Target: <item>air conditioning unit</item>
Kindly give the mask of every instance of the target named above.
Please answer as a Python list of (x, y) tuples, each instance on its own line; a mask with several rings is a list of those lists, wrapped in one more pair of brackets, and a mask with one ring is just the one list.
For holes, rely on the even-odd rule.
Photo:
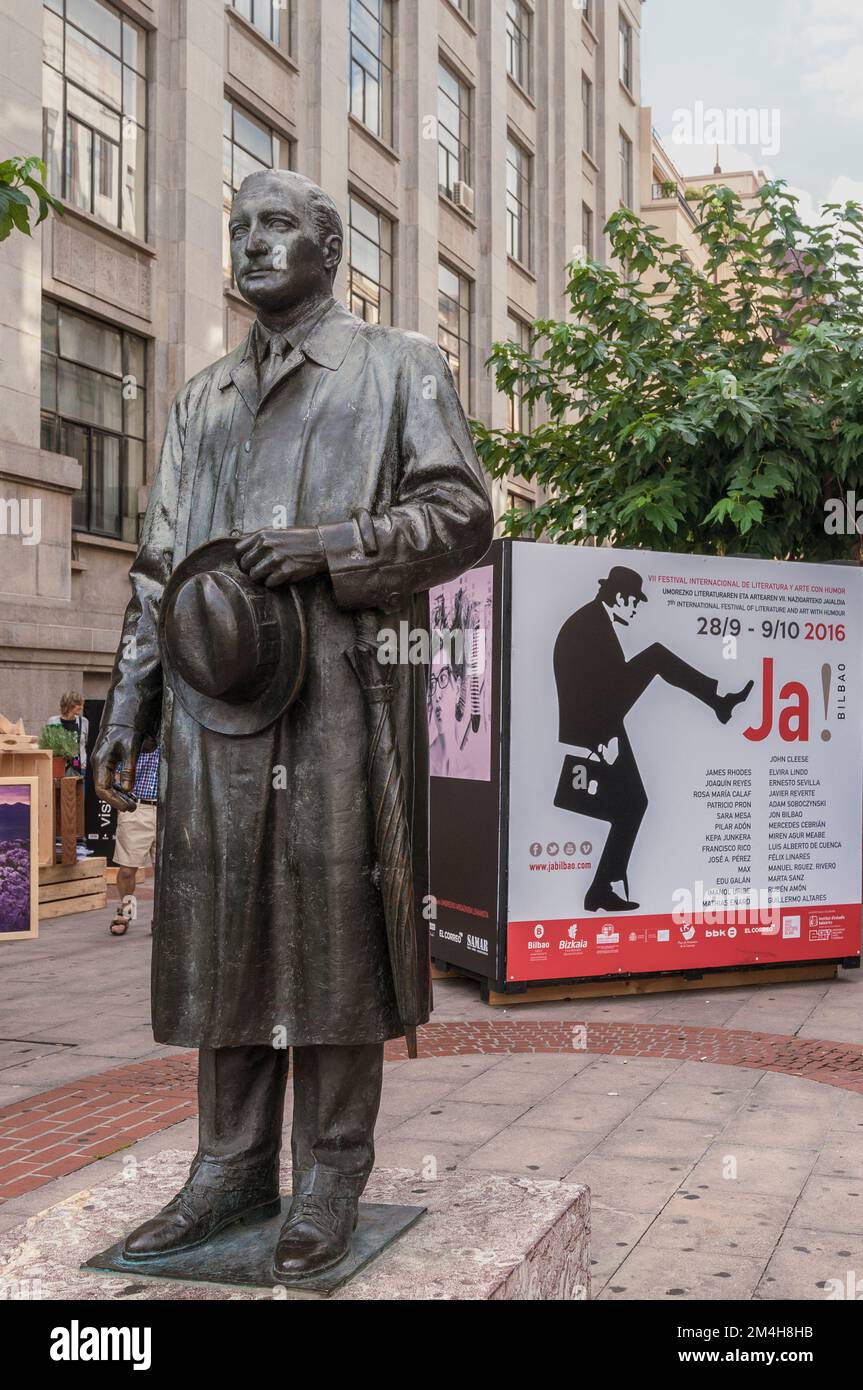
[(474, 190), (470, 185), (462, 181), (456, 181), (453, 186), (453, 200), (457, 206), (461, 207), (468, 213), (473, 214), (474, 210)]

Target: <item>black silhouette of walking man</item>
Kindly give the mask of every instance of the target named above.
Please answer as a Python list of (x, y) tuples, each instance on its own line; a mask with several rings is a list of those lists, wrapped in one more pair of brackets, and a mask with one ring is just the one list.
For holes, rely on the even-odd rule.
[[(625, 912), (636, 910), (640, 904), (629, 900), (628, 865), (648, 800), (625, 728), (624, 719), (656, 675), (711, 707), (721, 723), (728, 723), (736, 706), (747, 699), (754, 682), (735, 693), (719, 695), (717, 680), (704, 675), (658, 642), (626, 661), (615, 627), (628, 627), (636, 615), (639, 603), (647, 601), (641, 577), (632, 569), (616, 565), (599, 584), (597, 596), (569, 617), (558, 634), (554, 651), (554, 670), (559, 700), (559, 741), (578, 749), (565, 757), (554, 802), (557, 807), (610, 822), (610, 831), (584, 904), (586, 911)], [(613, 888), (620, 883), (625, 897)]]

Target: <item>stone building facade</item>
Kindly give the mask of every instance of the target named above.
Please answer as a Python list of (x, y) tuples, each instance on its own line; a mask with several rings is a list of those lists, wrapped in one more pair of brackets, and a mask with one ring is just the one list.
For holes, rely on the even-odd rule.
[[(225, 271), (224, 222), (232, 189), (249, 169), (287, 165), (317, 180), (337, 199), (346, 227), (346, 249), (335, 291), (361, 314), (425, 333), (447, 353), (469, 415), (505, 426), (510, 408), (483, 367), (492, 341), (523, 335), (534, 317), (564, 313), (564, 266), (580, 245), (603, 259), (602, 225), (620, 201), (639, 205), (639, 0), (232, 0), (0, 0), (0, 155), (43, 153), (66, 215), (49, 219), (29, 239), (17, 232), (0, 246), (0, 711), (35, 730), (56, 709), (60, 691), (76, 687), (95, 699), (105, 692), (127, 593), (126, 576), (171, 397), (187, 378), (236, 344), (250, 320)], [(515, 483), (494, 488), (497, 513), (529, 491)]]

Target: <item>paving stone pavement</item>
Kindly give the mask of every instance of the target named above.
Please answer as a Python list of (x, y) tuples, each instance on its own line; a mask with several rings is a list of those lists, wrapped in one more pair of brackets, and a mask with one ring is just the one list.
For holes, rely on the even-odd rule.
[[(490, 1009), (467, 981), (437, 982), (433, 1028), (424, 1031), (421, 1060), (407, 1063), (398, 1044), (389, 1049), (377, 1146), (381, 1166), (414, 1168), (425, 1181), (456, 1167), (586, 1183), (592, 1192), (594, 1295), (603, 1299), (818, 1299), (863, 1273), (863, 1059), (859, 971), (825, 982)], [(43, 923), (39, 940), (6, 946), (0, 988), (0, 1185), (0, 1231), (144, 1156), (195, 1144), (195, 1053), (156, 1046), (149, 1029), (149, 903), (126, 938), (110, 939), (105, 913)]]

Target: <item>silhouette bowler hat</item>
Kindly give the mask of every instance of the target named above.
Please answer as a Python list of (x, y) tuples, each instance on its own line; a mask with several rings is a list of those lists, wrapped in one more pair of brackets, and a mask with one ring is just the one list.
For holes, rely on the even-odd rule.
[(218, 538), (192, 551), (174, 570), (164, 591), (159, 620), (159, 643), (166, 679), (182, 707), (201, 725), (216, 732), (234, 735), (253, 734), (275, 721), (296, 699), (305, 677), (307, 660), (307, 632), (301, 601), (294, 585), (269, 589), (253, 581), (238, 566), (233, 538)]
[(644, 592), (642, 577), (634, 570), (625, 566), (613, 566), (606, 579), (599, 581), (600, 587), (603, 592), (635, 597), (640, 602), (647, 602), (647, 596)]

